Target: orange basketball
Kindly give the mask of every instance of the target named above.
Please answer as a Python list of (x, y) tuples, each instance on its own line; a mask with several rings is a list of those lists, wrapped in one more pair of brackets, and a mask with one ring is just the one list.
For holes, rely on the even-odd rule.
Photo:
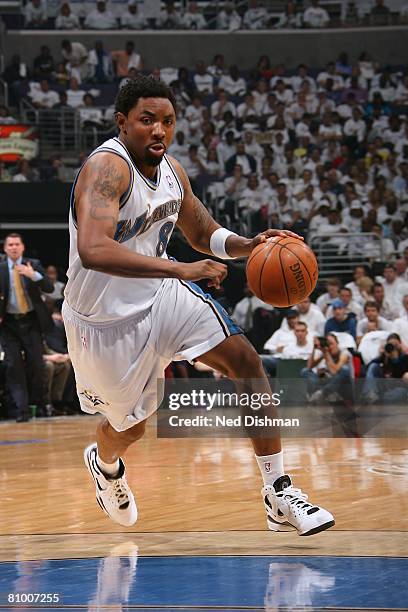
[(247, 262), (246, 271), (248, 284), (253, 293), (263, 301), (277, 307), (290, 307), (300, 302), (309, 296), (316, 286), (318, 275), (318, 263), (312, 250), (300, 239), (280, 236), (268, 239), (266, 243), (262, 243), (253, 250)]

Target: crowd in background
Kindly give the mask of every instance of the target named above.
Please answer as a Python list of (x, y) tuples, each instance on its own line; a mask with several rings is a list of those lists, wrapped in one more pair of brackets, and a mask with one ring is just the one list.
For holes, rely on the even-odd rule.
[[(161, 78), (171, 85), (177, 98), (178, 118), (174, 141), (169, 150), (184, 166), (195, 191), (225, 224), (250, 234), (269, 226), (292, 229), (313, 240), (321, 239), (333, 253), (360, 252), (370, 261), (401, 257), (408, 238), (408, 121), (408, 71), (406, 67), (381, 66), (365, 52), (353, 62), (344, 52), (323, 68), (310, 68), (302, 64), (290, 71), (283, 65), (272, 65), (267, 55), (260, 57), (257, 66), (244, 73), (235, 65), (227, 65), (224, 56), (217, 54), (209, 64), (199, 60), (193, 72), (182, 67), (153, 69), (152, 78)], [(130, 40), (122, 50), (107, 52), (100, 40), (89, 51), (79, 42), (63, 40), (60, 58), (54, 58), (47, 47), (43, 47), (23, 79), (19, 73), (22, 60), (14, 57), (3, 73), (15, 97), (25, 97), (35, 108), (44, 110), (45, 121), (51, 108), (79, 113), (83, 132), (97, 136), (97, 143), (115, 134), (113, 95), (121, 85), (143, 68), (143, 57)], [(19, 182), (72, 180), (76, 170), (87, 156), (84, 150), (72, 168), (58, 154), (49, 160), (23, 160), (15, 167), (0, 164), (0, 180)], [(4, 123), (19, 120), (7, 108), (1, 107), (0, 116)], [(105, 87), (110, 89), (109, 106), (100, 105)], [(368, 235), (353, 242), (348, 235), (362, 232)], [(52, 123), (53, 135), (58, 129), (58, 124)]]
[(341, 0), (340, 14), (331, 14), (332, 3), (318, 0), (289, 0), (282, 12), (271, 11), (270, 2), (263, 3), (259, 0), (248, 0), (248, 2), (225, 2), (218, 11), (217, 4), (210, 3), (189, 2), (184, 10), (178, 2), (151, 0), (143, 1), (129, 0), (125, 11), (122, 6), (117, 10), (104, 0), (76, 3), (62, 2), (59, 7), (56, 3), (45, 0), (27, 0), (23, 9), (24, 29), (47, 29), (72, 30), (81, 28), (99, 30), (129, 29), (192, 30), (201, 30), (214, 29), (227, 31), (246, 30), (262, 30), (274, 28), (325, 28), (333, 26), (388, 25), (395, 23), (406, 23), (408, 19), (408, 2), (404, 0)]

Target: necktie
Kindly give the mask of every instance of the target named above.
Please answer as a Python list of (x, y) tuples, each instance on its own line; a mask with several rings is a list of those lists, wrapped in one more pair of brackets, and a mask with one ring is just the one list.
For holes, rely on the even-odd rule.
[(21, 314), (26, 314), (28, 311), (28, 304), (26, 296), (24, 290), (20, 274), (14, 265), (13, 271), (13, 275), (14, 287), (18, 307)]

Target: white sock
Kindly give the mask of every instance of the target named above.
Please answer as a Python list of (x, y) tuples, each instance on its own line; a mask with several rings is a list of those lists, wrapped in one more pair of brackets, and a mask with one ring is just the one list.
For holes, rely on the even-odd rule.
[(111, 464), (107, 463), (105, 463), (100, 457), (98, 453), (97, 458), (97, 462), (99, 466), (106, 477), (110, 478), (114, 477), (118, 474), (120, 466), (119, 459), (115, 460), (117, 461)]
[(265, 485), (272, 485), (277, 479), (285, 474), (284, 470), (283, 459), (283, 451), (278, 452), (278, 453), (266, 456), (255, 456)]

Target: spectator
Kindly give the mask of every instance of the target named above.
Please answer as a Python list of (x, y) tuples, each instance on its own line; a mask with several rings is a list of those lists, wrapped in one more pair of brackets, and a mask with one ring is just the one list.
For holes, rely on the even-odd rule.
[(385, 297), (385, 293), (383, 284), (379, 282), (375, 282), (373, 288), (373, 301), (375, 301), (378, 307), (380, 315), (388, 320), (393, 320), (398, 316), (398, 312), (396, 306), (388, 301)]
[(328, 307), (332, 305), (332, 303), (335, 299), (339, 298), (339, 294), (341, 286), (341, 281), (337, 278), (329, 278), (326, 282), (326, 287), (327, 291), (324, 293), (317, 299), (316, 304), (321, 310), (324, 315), (325, 315)]
[(284, 12), (279, 15), (279, 19), (274, 28), (301, 28), (303, 23), (302, 20), (302, 14), (298, 10), (298, 6), (297, 2), (293, 0), (286, 1), (286, 3)]
[(377, 303), (373, 301), (368, 301), (364, 306), (364, 317), (357, 324), (356, 334), (357, 336), (357, 342), (359, 343), (364, 334), (373, 331), (387, 331), (391, 329), (392, 323), (379, 315), (379, 309)]
[(70, 6), (68, 2), (64, 2), (61, 6), (60, 10), (60, 14), (56, 17), (55, 25), (56, 29), (61, 30), (66, 30), (79, 29), (80, 25), (79, 20), (77, 15), (72, 12)]
[(245, 94), (247, 87), (244, 79), (240, 75), (238, 67), (236, 65), (232, 65), (229, 69), (229, 74), (221, 76), (218, 85), (219, 89), (221, 89), (225, 91), (232, 96), (241, 96)]
[(342, 25), (347, 26), (354, 26), (359, 24), (363, 16), (359, 3), (355, 0), (342, 0), (341, 15), (341, 21)]
[(391, 12), (389, 8), (384, 4), (384, 0), (375, 0), (375, 5), (372, 9), (370, 13), (370, 24), (373, 25), (380, 26), (389, 25), (391, 22)]
[[(297, 303), (296, 309), (299, 314), (299, 320), (307, 323), (308, 328), (309, 332), (313, 335), (323, 335), (324, 327), (326, 320), (324, 316), (320, 310), (316, 305), (311, 302), (310, 298), (307, 298), (298, 304)], [(282, 329), (288, 329), (285, 320), (282, 324)]]
[(130, 68), (134, 68), (137, 72), (143, 69), (142, 59), (139, 53), (135, 52), (135, 47), (133, 41), (127, 41), (124, 50), (112, 51), (111, 56), (114, 64), (116, 76), (119, 78), (128, 77)]
[[(405, 403), (408, 398), (408, 354), (402, 349), (401, 340), (398, 334), (392, 333), (387, 338), (385, 345), (376, 359), (372, 360), (367, 369), (366, 376), (362, 392), (362, 400), (365, 403), (374, 404), (380, 402), (388, 404)], [(389, 381), (387, 385), (387, 378)]]
[(249, 7), (245, 13), (243, 19), (243, 24), (244, 28), (251, 30), (256, 30), (265, 29), (267, 25), (268, 21), (268, 14), (265, 8), (260, 4), (258, 0), (249, 0)]
[[(4, 243), (6, 258), (0, 265), (0, 293), (4, 299), (0, 300), (0, 325), (2, 342), (7, 358), (7, 380), (10, 393), (16, 408), (16, 418), (18, 422), (27, 421), (29, 417), (28, 408), (29, 402), (40, 405), (42, 401), (42, 381), (43, 371), (41, 331), (45, 331), (50, 324), (50, 317), (41, 297), (41, 291), (53, 292), (53, 285), (46, 275), (38, 260), (24, 258), (25, 245), (20, 234), (13, 233), (6, 236)], [(21, 356), (24, 350), (26, 359)], [(31, 391), (31, 399), (29, 395), (29, 387)]]
[(146, 27), (146, 21), (143, 15), (139, 13), (138, 4), (136, 0), (128, 0), (127, 11), (123, 13), (120, 17), (120, 24), (122, 28), (126, 29), (141, 30)]
[(96, 41), (93, 49), (89, 53), (88, 58), (88, 62), (90, 73), (90, 81), (97, 83), (105, 83), (113, 81), (113, 68), (112, 59), (110, 53), (105, 50), (102, 41)]
[(248, 178), (247, 186), (244, 190), (238, 204), (240, 218), (244, 218), (249, 224), (249, 233), (261, 231), (261, 230), (265, 224), (265, 215), (262, 210), (267, 208), (267, 196), (264, 190), (259, 187), (259, 182), (256, 174), (251, 174)]
[(324, 329), (324, 333), (325, 335), (338, 332), (345, 332), (351, 335), (355, 340), (356, 336), (356, 317), (354, 313), (347, 313), (346, 308), (346, 304), (340, 299), (335, 299), (332, 304), (333, 316), (326, 321)]
[(234, 104), (230, 101), (227, 93), (222, 89), (219, 92), (217, 100), (211, 104), (210, 110), (212, 119), (216, 121), (220, 121), (226, 111), (230, 111), (234, 116), (236, 113), (236, 108)]
[(197, 2), (189, 2), (188, 9), (183, 16), (181, 22), (184, 28), (191, 30), (200, 30), (207, 29), (208, 26), (205, 18), (198, 10)]
[(188, 145), (186, 142), (185, 134), (181, 131), (176, 131), (175, 138), (169, 148), (169, 153), (182, 163), (184, 167), (187, 157), (188, 159)]
[(286, 345), (292, 344), (297, 340), (294, 332), (296, 325), (299, 321), (299, 315), (298, 310), (290, 309), (285, 312), (285, 328), (282, 324), (278, 331), (277, 329), (266, 342), (263, 349), (274, 356), (281, 355)]
[(271, 377), (275, 377), (279, 359), (302, 359), (307, 360), (313, 348), (313, 339), (308, 333), (307, 324), (298, 320), (298, 313), (295, 311), (289, 311), (286, 315), (286, 319), (290, 330), (286, 331), (280, 329), (275, 332), (265, 345), (265, 349), (270, 351), (272, 355), (263, 354), (261, 357), (263, 365), (267, 373)]
[(351, 290), (353, 295), (357, 301), (362, 304), (365, 302), (362, 296), (360, 296), (359, 289), (357, 283), (361, 278), (368, 276), (365, 266), (356, 266), (353, 272), (353, 276), (354, 280), (350, 282), (345, 285), (347, 287)]
[(168, 1), (165, 5), (164, 9), (161, 10), (160, 15), (159, 24), (161, 29), (179, 29), (181, 25), (181, 17), (172, 1)]
[(25, 28), (32, 29), (41, 29), (46, 27), (48, 19), (47, 14), (46, 5), (40, 0), (28, 0), (25, 6), (23, 11), (24, 17), (24, 22)]
[(400, 316), (392, 321), (392, 330), (400, 335), (402, 341), (406, 348), (408, 348), (408, 292), (403, 298), (402, 303), (402, 307), (400, 312)]
[[(363, 315), (363, 308), (357, 301), (353, 299), (353, 293), (349, 287), (341, 287), (338, 300), (339, 299), (344, 303), (346, 310), (347, 315), (350, 313), (354, 315), (356, 319), (360, 319)], [(333, 305), (331, 304), (328, 308), (325, 314), (328, 319), (333, 316)]]
[(226, 73), (225, 66), (225, 60), (224, 55), (220, 54), (216, 54), (213, 59), (213, 63), (207, 68), (207, 72), (212, 75), (215, 79), (219, 79)]
[(52, 350), (45, 344), (43, 357), (44, 367), (44, 399), (46, 415), (52, 416), (56, 408), (62, 406), (62, 400), (67, 381), (71, 370), (71, 362), (68, 353), (59, 353)]
[(66, 63), (69, 63), (73, 66), (78, 66), (82, 65), (87, 62), (88, 57), (88, 53), (85, 47), (82, 43), (68, 40), (69, 39), (64, 39), (61, 43), (61, 53), (63, 58)]
[(18, 172), (12, 177), (12, 182), (36, 182), (38, 179), (38, 173), (31, 168), (29, 162), (23, 158), (18, 164)]
[(336, 69), (335, 62), (329, 62), (326, 67), (326, 70), (319, 73), (317, 77), (317, 82), (319, 86), (325, 88), (328, 80), (331, 79), (333, 83), (333, 90), (342, 90), (344, 87), (344, 80), (342, 76), (336, 73)]
[(341, 350), (336, 335), (332, 333), (328, 333), (322, 338), (315, 338), (312, 352), (309, 357), (307, 367), (301, 371), (301, 376), (307, 380), (309, 399), (310, 403), (319, 403), (325, 400), (332, 401), (336, 401), (340, 398), (348, 403), (353, 400), (352, 381), (351, 356), (348, 350)]
[(386, 264), (383, 271), (384, 279), (383, 283), (385, 299), (391, 304), (399, 304), (402, 300), (402, 296), (408, 293), (408, 284), (405, 280), (398, 278), (396, 270), (395, 265), (391, 264)]
[(232, 317), (242, 329), (248, 332), (252, 327), (254, 312), (259, 308), (261, 308), (272, 311), (273, 307), (265, 303), (253, 294), (248, 285), (245, 285), (244, 291), (245, 297), (237, 303), (233, 311)]
[(308, 334), (308, 328), (306, 322), (299, 321), (295, 324), (294, 333), (296, 338), (296, 342), (287, 344), (284, 348), (281, 355), (282, 359), (302, 359), (307, 360), (313, 349), (313, 337)]
[(45, 46), (41, 46), (40, 53), (33, 61), (33, 71), (34, 77), (38, 80), (44, 80), (42, 79), (50, 80), (53, 78), (55, 70), (54, 60), (53, 59), (49, 47), (44, 45)]
[(336, 62), (336, 72), (344, 77), (347, 77), (351, 75), (352, 71), (352, 67), (350, 63), (349, 64), (348, 54), (345, 52), (341, 52), (343, 53), (340, 53)]
[(194, 84), (198, 92), (202, 95), (209, 95), (213, 93), (214, 79), (212, 75), (207, 72), (205, 63), (201, 60), (196, 63), (196, 73), (193, 78)]
[(10, 104), (13, 106), (18, 106), (21, 96), (21, 88), (28, 75), (26, 63), (21, 61), (20, 55), (16, 54), (11, 57), (10, 63), (6, 67), (2, 75), (2, 77), (9, 87), (10, 99)]
[(197, 145), (190, 145), (188, 151), (188, 156), (184, 167), (191, 184), (194, 192), (199, 198), (201, 194), (201, 190), (199, 178), (201, 173), (205, 171), (204, 165), (198, 154), (198, 149)]
[(84, 24), (86, 28), (90, 29), (99, 30), (110, 30), (118, 28), (118, 23), (116, 18), (110, 10), (106, 8), (106, 2), (103, 0), (97, 0), (96, 7), (86, 16)]
[(319, 0), (311, 0), (312, 6), (306, 9), (303, 15), (303, 20), (306, 26), (312, 28), (323, 28), (328, 26), (330, 19), (328, 12), (326, 10), (319, 6)]
[(352, 111), (352, 117), (345, 122), (344, 127), (344, 135), (352, 140), (351, 145), (357, 146), (362, 144), (364, 140), (366, 132), (366, 125), (363, 119), (363, 113), (358, 107), (354, 107)]
[(228, 159), (225, 164), (225, 169), (227, 174), (232, 174), (233, 170), (236, 165), (240, 165), (242, 169), (244, 176), (248, 176), (251, 174), (256, 173), (257, 164), (255, 159), (251, 156), (246, 153), (244, 141), (243, 143), (241, 140), (236, 143), (236, 150), (235, 154)]
[(51, 108), (58, 103), (59, 99), (58, 93), (55, 91), (50, 89), (49, 82), (46, 80), (42, 80), (40, 83), (40, 87), (33, 90), (31, 95), (31, 99), (34, 106), (39, 109), (44, 108)]
[(227, 2), (222, 10), (218, 14), (216, 23), (217, 29), (224, 30), (232, 31), (239, 30), (241, 26), (241, 18), (231, 2)]
[(230, 215), (232, 219), (236, 219), (237, 215), (238, 205), (243, 196), (243, 194), (247, 186), (247, 181), (243, 174), (241, 165), (237, 164), (234, 168), (232, 175), (224, 179), (224, 189), (226, 197), (225, 202), (225, 211)]
[(70, 81), (70, 86), (67, 90), (67, 104), (72, 108), (78, 108), (84, 104), (84, 97), (86, 92), (79, 88), (78, 80), (72, 77)]
[(94, 97), (88, 93), (84, 93), (83, 98), (83, 103), (79, 109), (79, 113), (80, 117), (81, 127), (88, 128), (102, 128), (104, 125), (103, 112), (100, 108), (96, 108), (94, 104)]

